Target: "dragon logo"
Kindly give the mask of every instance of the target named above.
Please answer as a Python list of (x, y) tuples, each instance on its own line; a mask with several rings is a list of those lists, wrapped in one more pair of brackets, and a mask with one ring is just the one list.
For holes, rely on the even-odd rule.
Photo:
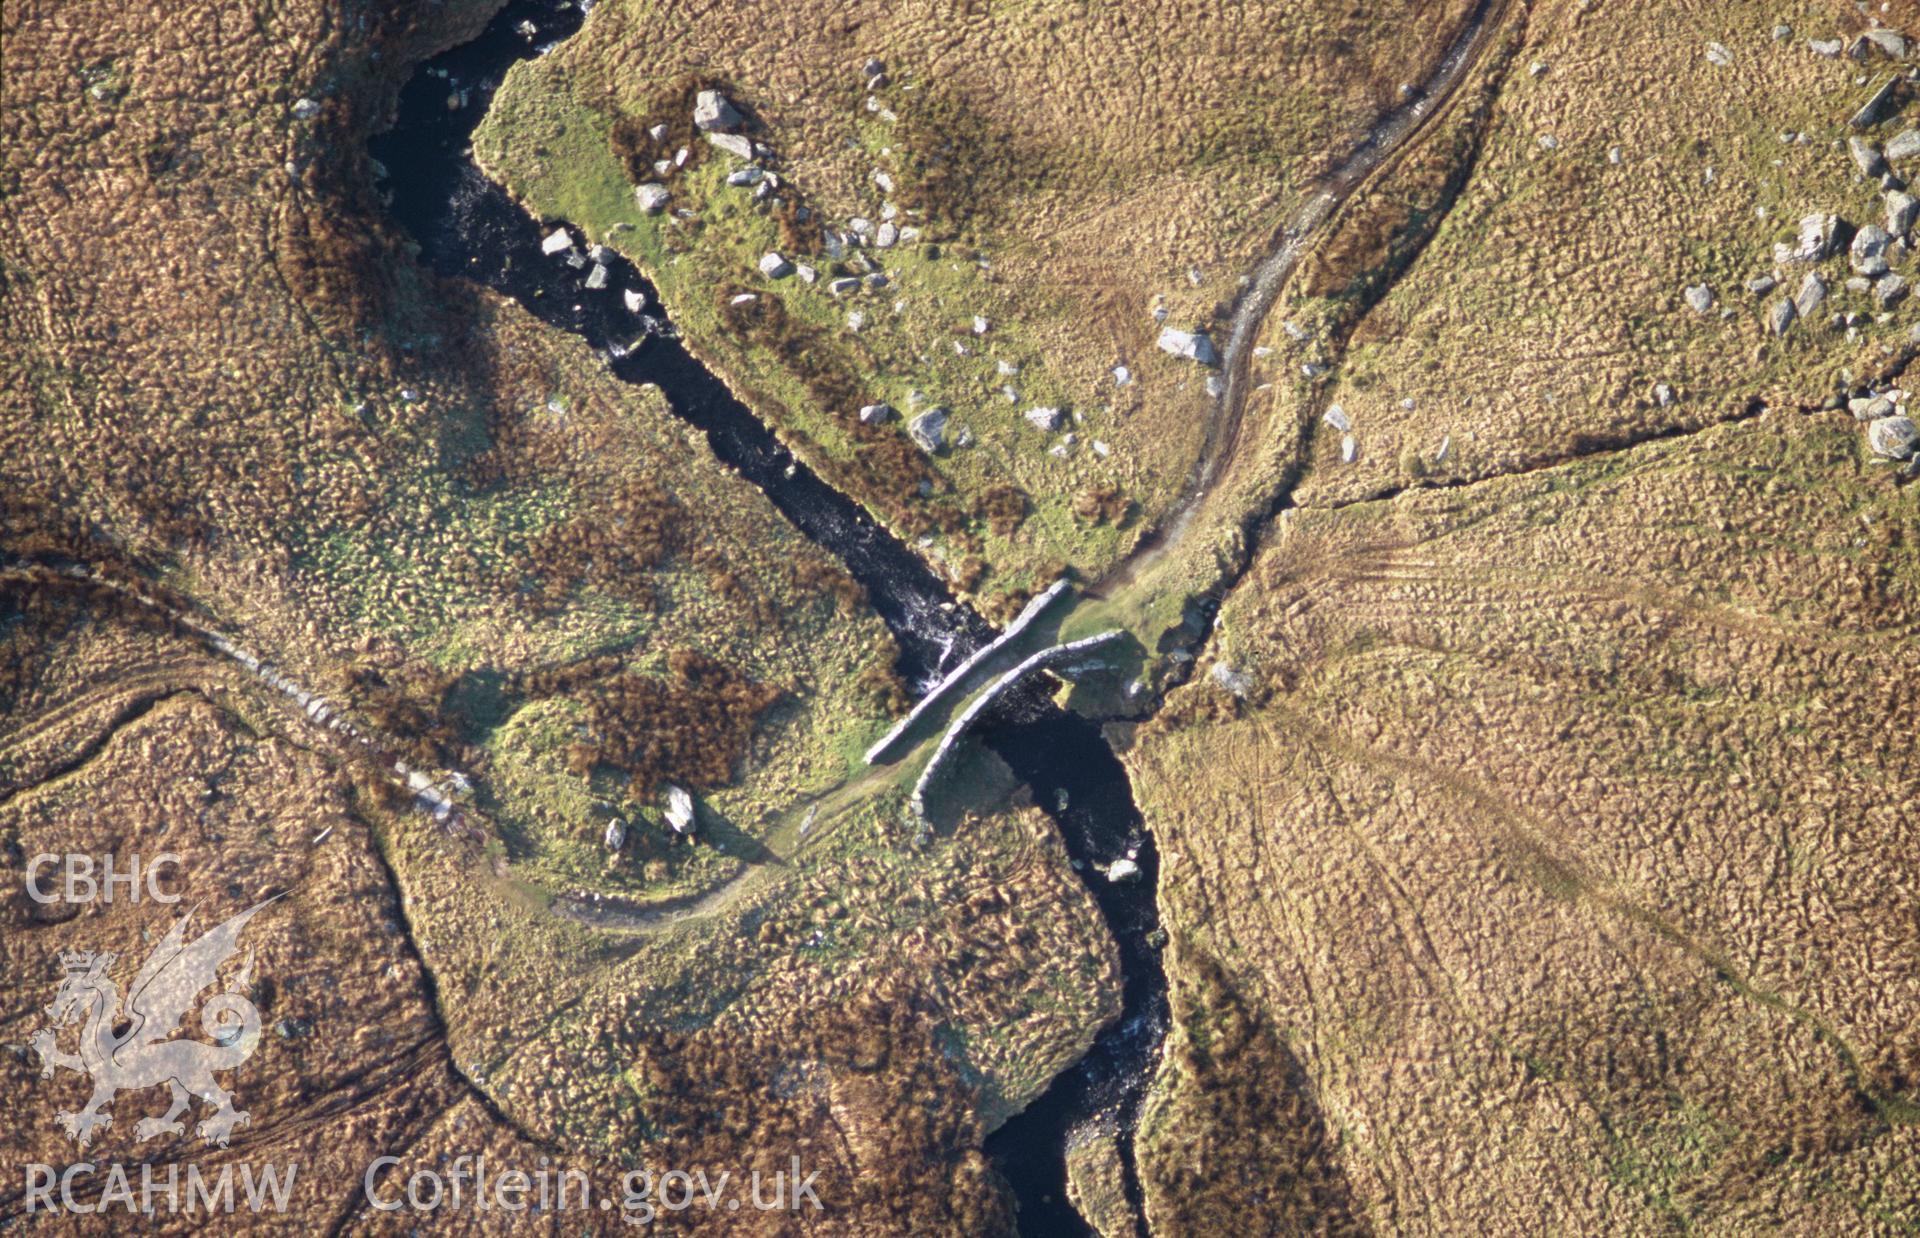
[[(172, 1101), (164, 1117), (144, 1117), (135, 1126), (136, 1140), (145, 1141), (163, 1133), (184, 1134), (181, 1118), (195, 1096), (215, 1109), (195, 1129), (207, 1141), (225, 1147), (233, 1130), (249, 1121), (248, 1112), (234, 1108), (232, 1095), (217, 1084), (213, 1074), (240, 1066), (256, 1050), (260, 1032), (260, 1013), (241, 992), (248, 986), (253, 962), (251, 947), (240, 970), (222, 990), (209, 998), (201, 1011), (201, 1027), (214, 1043), (173, 1037), (198, 993), (217, 982), (217, 970), (235, 955), (242, 929), (275, 896), (230, 918), (187, 944), (184, 934), (192, 913), (177, 919), (134, 978), (123, 1008), (120, 990), (107, 973), (117, 956), (110, 952), (62, 952), (63, 982), (46, 1012), (51, 1022), (31, 1039), (42, 1061), (42, 1077), (51, 1077), (57, 1067), (83, 1072), (93, 1079), (93, 1095), (80, 1111), (59, 1113), (60, 1125), (84, 1149), (97, 1128), (110, 1126), (112, 1118), (104, 1109), (120, 1090), (139, 1090), (167, 1084)], [(85, 1018), (77, 1054), (56, 1048), (56, 1029)]]

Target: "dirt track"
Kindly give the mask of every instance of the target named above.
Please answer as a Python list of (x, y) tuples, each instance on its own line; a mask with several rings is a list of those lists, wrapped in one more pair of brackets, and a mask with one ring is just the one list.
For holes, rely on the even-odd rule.
[(1444, 114), (1447, 105), (1512, 7), (1512, 0), (1481, 0), (1431, 76), (1377, 123), (1368, 134), (1296, 209), (1279, 231), (1270, 252), (1250, 271), (1251, 282), (1234, 310), (1221, 364), (1227, 387), (1217, 400), (1202, 449), (1179, 499), (1125, 559), (1088, 591), (1096, 596), (1111, 597), (1183, 539), (1239, 448), (1253, 349), (1269, 315), (1310, 244), (1320, 239), (1343, 205), (1387, 160), (1425, 132), (1432, 120)]

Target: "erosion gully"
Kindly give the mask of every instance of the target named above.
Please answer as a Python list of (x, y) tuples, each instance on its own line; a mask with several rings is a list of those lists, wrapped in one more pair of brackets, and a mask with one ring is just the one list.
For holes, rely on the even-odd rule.
[[(679, 340), (651, 287), (631, 264), (610, 253), (606, 288), (585, 289), (586, 270), (541, 253), (541, 241), (555, 224), (535, 220), (474, 165), (469, 141), (507, 68), (576, 33), (586, 15), (576, 4), (513, 0), (476, 39), (423, 63), (402, 91), (394, 125), (369, 142), (391, 196), (391, 212), (419, 243), (423, 260), (440, 274), (472, 279), (511, 297), (544, 322), (587, 339), (621, 380), (660, 386), (674, 413), (704, 433), (716, 457), (761, 489), (797, 530), (837, 557), (861, 584), (897, 640), (902, 676), (922, 690), (994, 634), (992, 627), (956, 599), (919, 557), (803, 464)], [(1122, 765), (1094, 722), (1055, 707), (1038, 690), (1013, 694), (977, 733), (1030, 787), (1037, 803), (1054, 818), (1119, 946), (1124, 978), (1122, 1013), (1078, 1063), (989, 1138), (985, 1148), (1014, 1190), (1022, 1233), (1056, 1235), (1092, 1233), (1066, 1199), (1065, 1151), (1070, 1140), (1090, 1128), (1130, 1133), (1169, 1024), (1156, 899), (1157, 858)], [(1139, 880), (1112, 884), (1101, 871), (1108, 862), (1130, 852), (1141, 869)], [(1142, 1215), (1130, 1139), (1121, 1138), (1123, 1168), (1137, 1223)], [(639, 314), (626, 308), (626, 290), (644, 295)], [(456, 89), (467, 92), (465, 106), (450, 110), (447, 100)]]

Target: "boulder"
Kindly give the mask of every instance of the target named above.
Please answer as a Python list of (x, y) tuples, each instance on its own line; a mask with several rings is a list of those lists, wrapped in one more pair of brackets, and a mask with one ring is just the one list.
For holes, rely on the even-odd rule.
[(1828, 290), (1825, 281), (1815, 272), (1807, 272), (1794, 299), (1794, 307), (1800, 317), (1810, 317), (1825, 298)]
[(831, 280), (828, 285), (829, 292), (836, 296), (843, 296), (856, 292), (860, 286), (860, 282), (857, 278), (849, 277), (844, 277)]
[(558, 228), (543, 240), (541, 247), (543, 254), (550, 256), (565, 252), (572, 247), (572, 240), (565, 228)]
[(1848, 137), (1847, 146), (1850, 155), (1861, 174), (1869, 178), (1876, 178), (1886, 171), (1886, 161), (1880, 150), (1860, 136)]
[(1884, 307), (1890, 307), (1906, 297), (1909, 291), (1908, 281), (1900, 274), (1887, 274), (1874, 285), (1874, 294), (1879, 304)]
[(751, 186), (760, 182), (765, 175), (764, 171), (756, 166), (750, 165), (733, 170), (726, 178), (726, 184), (734, 187)]
[(1187, 332), (1169, 327), (1162, 330), (1157, 342), (1160, 349), (1170, 354), (1192, 360), (1202, 365), (1215, 365), (1218, 359), (1213, 343), (1204, 332)]
[(1141, 871), (1136, 861), (1128, 858), (1121, 858), (1112, 862), (1106, 869), (1106, 875), (1109, 882), (1118, 883), (1139, 879)]
[(1899, 79), (1897, 74), (1890, 74), (1848, 121), (1851, 128), (1864, 129), (1878, 123), (1887, 112), (1895, 94)]
[(944, 450), (946, 430), (949, 420), (948, 410), (941, 406), (935, 406), (913, 418), (908, 424), (909, 435), (921, 449), (931, 454)]
[(704, 90), (697, 93), (693, 115), (694, 124), (701, 132), (726, 134), (736, 131), (744, 124), (744, 118), (732, 104), (720, 92), (713, 90)]
[(1714, 293), (1704, 284), (1687, 287), (1684, 291), (1684, 297), (1690, 307), (1699, 314), (1707, 314), (1715, 303)]
[(896, 410), (890, 405), (883, 402), (866, 405), (860, 408), (858, 415), (860, 421), (867, 425), (876, 425), (883, 424), (891, 420), (896, 414)]
[(1776, 264), (1819, 262), (1836, 251), (1841, 224), (1837, 216), (1826, 213), (1813, 213), (1800, 220), (1797, 240), (1794, 244), (1776, 243), (1773, 256)]
[(1881, 27), (1868, 30), (1864, 36), (1868, 43), (1883, 54), (1896, 59), (1904, 59), (1907, 53), (1907, 41), (1901, 33), (1891, 29)]
[(622, 820), (616, 816), (608, 821), (603, 837), (603, 841), (607, 850), (611, 852), (618, 852), (623, 844), (625, 835), (625, 826)]
[(1772, 290), (1777, 285), (1777, 281), (1770, 275), (1761, 275), (1747, 282), (1746, 287), (1749, 292), (1755, 295), (1764, 295)]
[(1808, 40), (1808, 47), (1814, 54), (1826, 58), (1837, 58), (1845, 48), (1842, 40), (1837, 38), (1828, 40)]
[(751, 161), (755, 156), (753, 145), (746, 137), (735, 134), (714, 132), (706, 134), (710, 144), (732, 156), (744, 161)]
[(1853, 270), (1860, 274), (1873, 277), (1883, 274), (1887, 271), (1886, 250), (1893, 239), (1887, 230), (1875, 225), (1868, 225), (1857, 231), (1850, 248), (1849, 258)]
[(1782, 296), (1769, 310), (1767, 324), (1769, 332), (1776, 337), (1783, 336), (1798, 316), (1795, 302), (1791, 299)]
[(666, 788), (666, 801), (665, 818), (667, 823), (677, 834), (686, 835), (693, 832), (696, 820), (695, 805), (690, 793), (678, 785), (668, 784)]
[(1342, 406), (1338, 403), (1329, 406), (1323, 415), (1323, 421), (1337, 431), (1344, 433), (1351, 431), (1352, 427), (1351, 419)]
[(1903, 191), (1896, 190), (1887, 194), (1885, 200), (1886, 223), (1885, 229), (1893, 238), (1903, 238), (1909, 233), (1920, 214), (1920, 200)]
[(884, 249), (892, 247), (898, 241), (899, 231), (895, 224), (887, 221), (879, 225), (874, 237), (874, 244), (876, 248)]
[(1920, 129), (1909, 128), (1904, 130), (1886, 144), (1886, 158), (1894, 160), (1908, 160), (1920, 155)]
[(758, 268), (762, 275), (770, 279), (781, 279), (793, 274), (793, 266), (785, 257), (774, 251), (769, 251), (758, 261)]
[(665, 209), (671, 199), (671, 194), (665, 185), (657, 182), (649, 182), (637, 186), (635, 192), (637, 205), (646, 214), (656, 214)]
[(1065, 415), (1061, 408), (1049, 406), (1036, 406), (1025, 411), (1024, 417), (1030, 424), (1043, 431), (1051, 433), (1059, 430), (1065, 422)]
[(1920, 431), (1911, 419), (1903, 415), (1880, 417), (1869, 424), (1867, 432), (1868, 446), (1877, 455), (1888, 459), (1903, 460), (1912, 457), (1920, 447)]
[(1254, 687), (1253, 677), (1246, 672), (1237, 670), (1225, 662), (1216, 662), (1210, 669), (1210, 677), (1223, 688), (1235, 696), (1244, 698)]

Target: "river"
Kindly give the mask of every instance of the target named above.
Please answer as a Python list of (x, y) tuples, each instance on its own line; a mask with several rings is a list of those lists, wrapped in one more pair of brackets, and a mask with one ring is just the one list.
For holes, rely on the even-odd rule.
[[(926, 564), (856, 503), (816, 477), (681, 343), (650, 286), (626, 260), (609, 254), (607, 287), (585, 289), (585, 272), (541, 252), (540, 243), (555, 225), (533, 219), (473, 164), (470, 138), (508, 67), (577, 32), (585, 15), (576, 5), (514, 0), (474, 39), (419, 66), (403, 90), (393, 126), (370, 141), (394, 215), (420, 245), (422, 260), (439, 274), (474, 280), (510, 297), (546, 323), (585, 338), (623, 380), (660, 386), (674, 413), (704, 432), (716, 456), (759, 488), (800, 532), (835, 556), (860, 583), (899, 644), (901, 674), (920, 691), (995, 634), (991, 626), (956, 599)], [(985, 1149), (1014, 1190), (1022, 1233), (1051, 1236), (1091, 1233), (1064, 1197), (1067, 1141), (1084, 1125), (1131, 1131), (1168, 1024), (1156, 899), (1157, 858), (1122, 765), (1094, 722), (1053, 706), (1038, 689), (1013, 693), (979, 728), (980, 738), (1007, 762), (1057, 824), (1119, 946), (1124, 978), (1122, 1013), (1081, 1060), (989, 1138)], [(1131, 851), (1141, 871), (1135, 881), (1108, 882), (1104, 867)], [(1121, 1140), (1128, 1190), (1139, 1215), (1130, 1140)], [(641, 312), (629, 311), (621, 294), (630, 288), (645, 293)], [(446, 107), (453, 91), (466, 91), (465, 107)]]

